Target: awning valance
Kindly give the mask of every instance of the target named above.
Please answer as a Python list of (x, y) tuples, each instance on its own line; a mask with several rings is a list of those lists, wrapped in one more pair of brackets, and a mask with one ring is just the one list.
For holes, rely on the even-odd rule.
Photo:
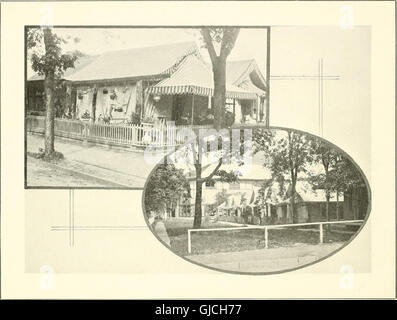
[[(213, 89), (209, 88), (202, 87), (190, 85), (178, 85), (174, 86), (155, 86), (147, 88), (146, 92), (150, 94), (161, 95), (177, 95), (192, 94), (200, 96), (213, 96)], [(257, 100), (257, 94), (250, 92), (240, 92), (226, 91), (226, 98), (234, 99)]]

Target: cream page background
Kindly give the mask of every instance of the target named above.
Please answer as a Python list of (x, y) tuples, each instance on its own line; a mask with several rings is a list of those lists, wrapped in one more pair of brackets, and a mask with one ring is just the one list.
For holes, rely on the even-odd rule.
[[(1, 264), (2, 295), (6, 298), (220, 298), (390, 297), (394, 295), (395, 234), (394, 165), (394, 7), (392, 3), (357, 2), (307, 3), (289, 3), (281, 2), (263, 3), (251, 2), (245, 3), (233, 2), (226, 5), (220, 2), (146, 3), (36, 3), (3, 3), (1, 13), (2, 29), (1, 68), (1, 124), (2, 150), (1, 154), (2, 202), (1, 220), (2, 256)], [(69, 190), (27, 190), (23, 189), (24, 175), (24, 133), (23, 129), (24, 109), (24, 26), (40, 24), (46, 11), (52, 10), (54, 25), (199, 25), (207, 24), (320, 26), (338, 25), (341, 20), (341, 8), (347, 5), (353, 8), (355, 25), (371, 27), (371, 66), (370, 123), (361, 123), (363, 110), (356, 109), (354, 121), (342, 128), (343, 121), (334, 123), (337, 133), (326, 132), (325, 138), (341, 147), (356, 161), (366, 175), (372, 190), (372, 212), (364, 228), (352, 243), (336, 254), (322, 262), (290, 273), (266, 276), (233, 275), (208, 270), (185, 261), (168, 250), (145, 228), (132, 231), (91, 231), (75, 233), (75, 245), (70, 248), (67, 231), (49, 231), (53, 225), (68, 225)], [(142, 191), (77, 190), (75, 194), (75, 224), (101, 224), (145, 226), (141, 206)], [(354, 286), (345, 289), (340, 268), (350, 264), (354, 269)], [(37, 273), (43, 265), (50, 265), (55, 272), (52, 287), (43, 286), (43, 274)], [(365, 125), (370, 153), (354, 134)], [(285, 112), (286, 123), (297, 117), (293, 112)], [(305, 130), (304, 125), (293, 127)]]

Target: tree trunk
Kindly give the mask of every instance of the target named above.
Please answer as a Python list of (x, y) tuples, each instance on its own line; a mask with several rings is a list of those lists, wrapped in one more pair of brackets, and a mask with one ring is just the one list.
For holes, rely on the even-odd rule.
[(55, 114), (53, 97), (54, 79), (54, 74), (45, 76), (44, 87), (46, 103), (46, 107), (45, 130), (45, 155), (50, 156), (55, 151), (54, 146), (54, 124)]
[(292, 181), (291, 188), (291, 196), (290, 201), (291, 209), (292, 219), (293, 223), (298, 223), (298, 218), (296, 212), (295, 200), (296, 192), (296, 181)]
[(330, 221), (329, 216), (329, 208), (330, 198), (330, 194), (327, 190), (326, 192), (326, 221)]
[[(48, 69), (45, 75), (44, 83), (44, 87), (46, 108), (45, 131), (45, 155), (48, 156), (54, 153), (54, 120), (55, 116), (54, 103), (54, 98), (53, 96), (55, 76), (55, 69), (51, 69), (48, 65)], [(47, 52), (51, 51), (52, 47), (52, 33), (50, 28), (44, 28), (43, 30), (45, 50)]]
[[(323, 160), (322, 160), (325, 172), (326, 180), (326, 221), (329, 221), (329, 211), (330, 195), (329, 184), (328, 186), (329, 178), (329, 158), (323, 156)], [(330, 230), (330, 224), (327, 224), (327, 230)]]
[(219, 130), (224, 127), (226, 90), (226, 59), (222, 59), (221, 57), (218, 57), (216, 65), (213, 66), (214, 91), (214, 129)]
[(195, 165), (196, 173), (196, 187), (195, 206), (195, 210), (193, 228), (197, 229), (201, 227), (202, 217), (202, 185), (203, 183), (201, 177), (201, 172), (202, 170), (201, 163), (197, 162)]
[(338, 222), (339, 220), (339, 192), (337, 189), (336, 194), (336, 218)]
[[(329, 191), (326, 191), (326, 221), (330, 221), (329, 216), (329, 207), (330, 199), (330, 195)], [(331, 225), (329, 224), (326, 225), (327, 230), (330, 230), (331, 229)]]
[(91, 122), (94, 123), (95, 123), (96, 119), (96, 106), (97, 96), (98, 88), (96, 87), (94, 87), (93, 98), (91, 106)]

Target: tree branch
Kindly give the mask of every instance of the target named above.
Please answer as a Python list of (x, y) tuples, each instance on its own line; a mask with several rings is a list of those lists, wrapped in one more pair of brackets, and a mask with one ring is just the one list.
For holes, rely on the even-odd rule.
[(229, 28), (224, 30), (220, 53), (220, 57), (227, 58), (230, 53), (234, 47), (236, 41), (239, 34), (240, 30), (239, 28), (233, 28), (229, 29)]
[(206, 45), (213, 65), (216, 65), (218, 57), (215, 50), (210, 33), (210, 32), (209, 28), (202, 28), (201, 31), (204, 41)]
[(220, 158), (218, 163), (217, 165), (214, 169), (210, 175), (205, 178), (203, 178), (203, 181), (207, 181), (211, 179), (216, 173), (219, 168), (221, 167), (222, 163), (222, 158)]

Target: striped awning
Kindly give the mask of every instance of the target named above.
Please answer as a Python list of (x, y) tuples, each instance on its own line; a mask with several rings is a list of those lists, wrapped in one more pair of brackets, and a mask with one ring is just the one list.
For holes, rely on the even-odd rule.
[[(146, 89), (146, 93), (157, 95), (178, 95), (191, 94), (201, 96), (213, 96), (214, 90), (210, 88), (201, 87), (197, 86), (189, 85), (179, 85), (175, 86), (153, 86)], [(226, 98), (234, 99), (257, 100), (257, 94), (250, 92), (240, 92), (226, 91)]]
[[(169, 77), (146, 89), (146, 92), (150, 94), (163, 95), (179, 95), (190, 94), (202, 96), (213, 96), (214, 91), (212, 71), (206, 64), (197, 57), (193, 55), (186, 58), (180, 65), (179, 69)], [(226, 98), (239, 99), (256, 100), (258, 96), (257, 92), (245, 90), (236, 86), (226, 83)]]

